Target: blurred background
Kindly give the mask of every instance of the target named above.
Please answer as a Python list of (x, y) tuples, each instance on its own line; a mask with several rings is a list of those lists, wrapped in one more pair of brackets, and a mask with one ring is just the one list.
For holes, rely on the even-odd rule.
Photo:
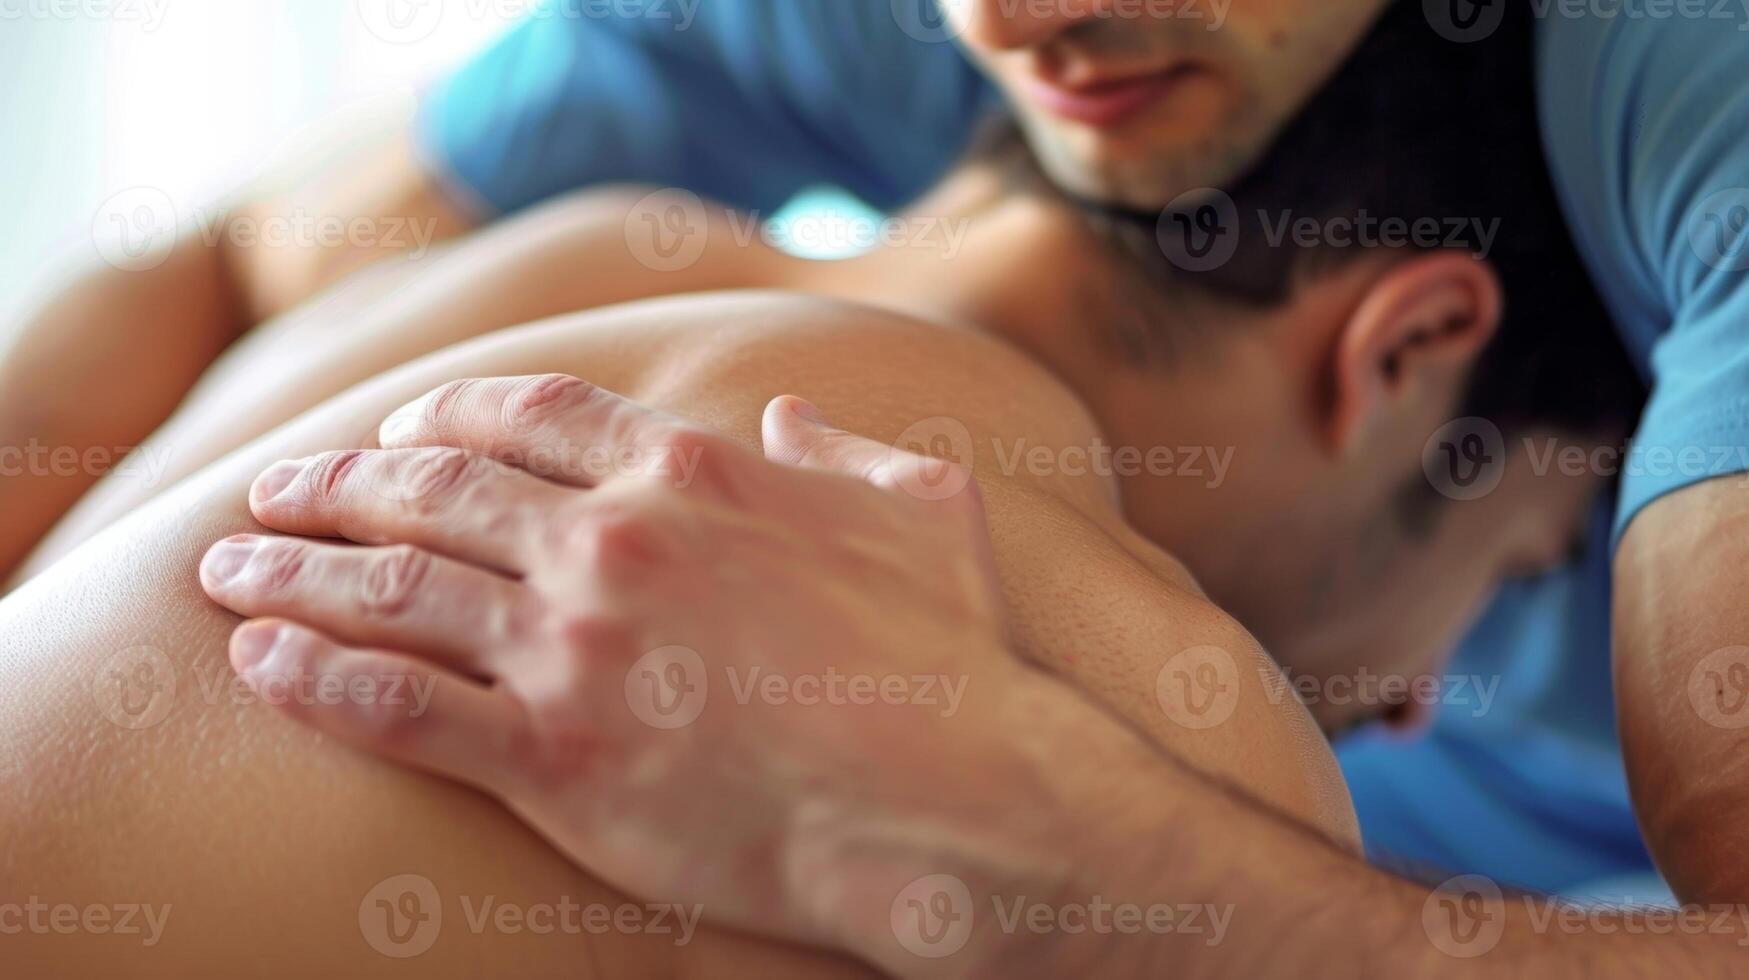
[(198, 209), (243, 182), (294, 137), (308, 138), (310, 124), (340, 109), (416, 92), (419, 85), (489, 41), (533, 5), (534, 0), (0, 0), (0, 171), (0, 208), (6, 234), (0, 236), (0, 324), (17, 321), (15, 315), (77, 251), (91, 255), (92, 226), (106, 200), (135, 186), (161, 189), (180, 205)]

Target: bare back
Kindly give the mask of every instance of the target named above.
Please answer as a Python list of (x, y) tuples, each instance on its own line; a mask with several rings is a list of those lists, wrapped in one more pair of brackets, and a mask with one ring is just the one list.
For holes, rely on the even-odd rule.
[[(759, 409), (786, 391), (810, 398), (848, 427), (888, 441), (920, 419), (954, 417), (977, 437), (1025, 437), (1041, 445), (1078, 445), (1093, 435), (1086, 417), (1044, 371), (995, 341), (854, 306), (766, 294), (702, 295), (569, 317), (490, 336), (418, 361), (347, 393), (217, 463), (107, 530), (0, 604), (0, 902), (151, 904), (170, 909), (160, 942), (145, 950), (138, 935), (0, 934), (0, 955), (32, 976), (187, 975), (220, 971), (257, 975), (806, 976), (858, 972), (852, 963), (704, 928), (683, 947), (673, 931), (539, 932), (480, 917), (480, 909), (639, 905), (573, 867), (495, 804), (477, 795), (325, 744), (235, 693), (223, 651), (235, 619), (200, 593), (195, 567), (210, 542), (259, 529), (244, 505), (248, 483), (273, 460), (373, 445), (376, 422), (402, 403), (452, 378), (565, 371), (757, 442)], [(1259, 677), (1242, 669), (1239, 706), (1230, 723), (1206, 731), (1184, 727), (1160, 710), (1154, 683), (1173, 653), (1206, 641), (1261, 659), (1249, 637), (1121, 527), (1106, 487), (1081, 481), (1015, 481), (980, 464), (998, 556), (1022, 652), (1070, 679), (1177, 753), (1339, 839), (1353, 840), (1352, 818), (1327, 749), (1304, 713), (1266, 697)], [(404, 960), (382, 952), (382, 929), (390, 929), (404, 874), (430, 882), (443, 916), (430, 951)]]

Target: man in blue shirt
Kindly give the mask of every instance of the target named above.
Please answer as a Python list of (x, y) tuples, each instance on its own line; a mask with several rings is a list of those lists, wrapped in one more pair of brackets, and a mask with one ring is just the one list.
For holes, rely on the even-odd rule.
[[(1508, 587), (1461, 646), (1450, 673), (1499, 688), (1488, 710), (1446, 709), (1428, 738), (1406, 745), (1396, 736), (1362, 736), (1343, 747), (1346, 773), (1374, 856), (1401, 858), (1548, 890), (1620, 900), (1661, 898), (1623, 774), (1610, 672), (1610, 569), (1639, 590), (1678, 588), (1682, 609), (1627, 596), (1617, 607), (1628, 756), (1649, 841), (1684, 898), (1736, 896), (1749, 880), (1749, 862), (1715, 860), (1733, 852), (1735, 802), (1749, 794), (1749, 775), (1730, 758), (1731, 729), (1711, 726), (1690, 703), (1688, 676), (1707, 655), (1749, 636), (1716, 572), (1733, 567), (1734, 549), (1711, 531), (1749, 501), (1734, 479), (1676, 492), (1749, 466), (1749, 215), (1749, 82), (1748, 12), (1715, 8), (1653, 20), (1551, 9), (1540, 27), (1541, 102), (1551, 162), (1579, 244), (1654, 395), (1633, 451), (1620, 461), (1621, 499), (1600, 510), (1596, 538), (1569, 572)], [(879, 207), (897, 206), (927, 186), (956, 156), (984, 113), (1012, 105), (1053, 177), (1072, 193), (1153, 209), (1189, 190), (1230, 180), (1382, 5), (1372, 2), (1321, 5), (1317, 15), (1287, 26), (1243, 3), (1216, 29), (1217, 10), (1184, 3), (1164, 30), (1122, 21), (1121, 4), (1052, 4), (1059, 17), (1002, 16), (1003, 4), (949, 3), (939, 18), (917, 2), (795, 3), (706, 3), (688, 33), (649, 16), (583, 23), (554, 3), (427, 96), (418, 128), (426, 159), (486, 215), (507, 212), (584, 183), (631, 179), (686, 186), (749, 208), (773, 209), (807, 184), (836, 183)], [(1428, 5), (1429, 26), (1459, 43), (1483, 37), (1499, 13), (1455, 0)], [(1623, 532), (1648, 508), (1664, 531)], [(1061, 11), (1077, 8), (1100, 28), (1064, 24)]]
[[(1635, 818), (1678, 896), (1692, 900), (1736, 899), (1749, 879), (1734, 815), (1749, 783), (1733, 751), (1741, 696), (1749, 693), (1749, 626), (1729, 590), (1743, 545), (1728, 531), (1749, 515), (1749, 493), (1734, 475), (1749, 468), (1749, 345), (1738, 342), (1749, 314), (1749, 150), (1739, 137), (1749, 119), (1744, 12), (1677, 5), (1662, 19), (1550, 6), (1541, 27), (1541, 90), (1550, 158), (1578, 241), (1654, 394), (1633, 451), (1620, 461), (1620, 501), (1600, 514), (1594, 544), (1570, 572), (1507, 589), (1458, 652), (1453, 674), (1500, 681), (1488, 710), (1445, 710), (1429, 738), (1404, 746), (1367, 734), (1346, 748), (1347, 771), (1373, 852), (1569, 893), (1647, 896), (1641, 885), (1608, 885), (1652, 870)], [(553, 0), (425, 97), (415, 118), (303, 183), (248, 199), (242, 216), (312, 207), (319, 213), (431, 216), (450, 235), (580, 186), (617, 180), (683, 186), (745, 208), (770, 211), (808, 185), (837, 184), (880, 208), (901, 205), (949, 167), (985, 114), (1012, 107), (1050, 175), (1071, 193), (1147, 210), (1237, 177), (1384, 8), (1383, 0), (1237, 5), (1097, 0), (865, 0), (707, 0), (685, 19), (670, 2)], [(137, 443), (176, 403), (168, 393), (131, 382), (142, 357), (189, 378), (239, 332), (386, 252), (381, 247), (265, 254), (184, 238), (145, 271), (100, 271), (42, 308), (1, 370), (0, 436), (80, 446)], [(0, 540), (0, 564), (10, 564), (84, 487), (77, 477), (15, 493), (17, 539)], [(1499, 16), (1488, 4), (1426, 3), (1429, 25), (1457, 45), (1484, 35)], [(107, 350), (72, 402), (32, 382), (70, 349)], [(152, 343), (105, 332), (113, 309), (173, 307)], [(1611, 609), (1622, 736), (1618, 747), (1609, 655)]]

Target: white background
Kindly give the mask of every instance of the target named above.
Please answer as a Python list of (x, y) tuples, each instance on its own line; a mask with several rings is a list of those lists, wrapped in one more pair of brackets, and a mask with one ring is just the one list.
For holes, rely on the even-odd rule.
[[(134, 186), (160, 187), (178, 201), (200, 206), (245, 180), (299, 133), (333, 112), (397, 92), (409, 92), (488, 41), (520, 15), (526, 3), (473, 0), (0, 0), (0, 339), (10, 332), (26, 304), (81, 258), (92, 257), (91, 222), (108, 196)], [(409, 16), (428, 6), (413, 44), (383, 28), (385, 10), (394, 3)]]

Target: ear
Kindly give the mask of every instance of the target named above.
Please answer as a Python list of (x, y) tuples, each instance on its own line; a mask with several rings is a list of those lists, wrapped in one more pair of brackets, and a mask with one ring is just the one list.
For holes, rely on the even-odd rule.
[(1337, 337), (1331, 407), (1326, 432), (1333, 451), (1349, 455), (1378, 425), (1432, 397), (1453, 397), (1498, 327), (1505, 299), (1497, 276), (1489, 263), (1465, 252), (1446, 250), (1392, 262), (1364, 293)]

